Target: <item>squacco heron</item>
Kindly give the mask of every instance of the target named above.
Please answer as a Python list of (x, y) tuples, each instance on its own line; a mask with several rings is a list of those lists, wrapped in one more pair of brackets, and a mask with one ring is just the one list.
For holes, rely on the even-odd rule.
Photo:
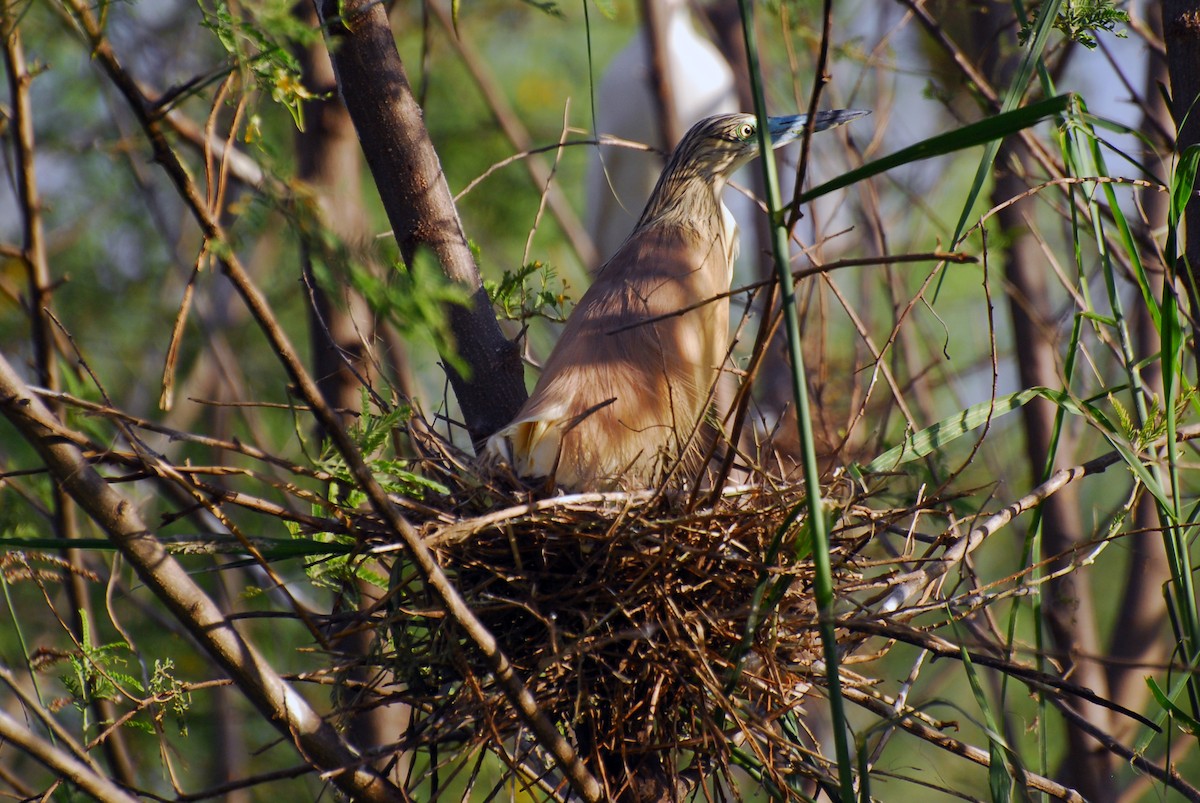
[[(596, 274), (595, 279), (572, 312), (532, 394), (511, 423), (490, 438), (485, 449), (492, 457), (507, 461), (521, 477), (541, 478), (572, 491), (645, 487), (661, 480), (674, 465), (698, 453), (698, 435), (729, 346), (729, 300), (720, 297), (729, 290), (737, 251), (737, 226), (721, 198), (729, 175), (760, 152), (756, 116), (726, 113), (696, 122), (675, 148), (631, 234)], [(777, 147), (797, 139), (805, 128), (807, 115), (768, 118), (771, 143)], [(814, 130), (829, 129), (868, 112), (838, 110), (817, 113)]]

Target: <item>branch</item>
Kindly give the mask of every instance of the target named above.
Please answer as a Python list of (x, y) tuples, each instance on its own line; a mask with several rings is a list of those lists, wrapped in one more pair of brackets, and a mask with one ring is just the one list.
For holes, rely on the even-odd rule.
[[(506, 99), (503, 91), (463, 31), (455, 28), (451, 15), (441, 2), (430, 2), (426, 6), (436, 17), (477, 86), (496, 122), (510, 143), (518, 152), (528, 154), (535, 152), (531, 135)], [(523, 163), (537, 192), (545, 192), (547, 205), (579, 259), (586, 267), (598, 264), (598, 256), (592, 240), (560, 187), (552, 183), (553, 173), (540, 158), (526, 158)], [(557, 150), (563, 146), (559, 143), (546, 149)]]
[(62, 426), (18, 376), (7, 360), (0, 354), (0, 410), (40, 454), (62, 488), (100, 525), (145, 583), (208, 652), (215, 658), (252, 702), (282, 733), (296, 741), (302, 752), (322, 768), (333, 773), (333, 782), (360, 800), (387, 803), (404, 799), (400, 791), (367, 768), (351, 768), (359, 762), (359, 754), (288, 685), (250, 643), (246, 642), (219, 609), (166, 550), (142, 520), (134, 503), (107, 483), (86, 460), (77, 447), (59, 436)]
[[(985, 767), (991, 767), (991, 757), (987, 751), (948, 736), (940, 731), (913, 718), (908, 711), (897, 713), (889, 704), (856, 687), (843, 688), (843, 695), (848, 699), (886, 720), (895, 721), (898, 726), (930, 743)], [(1043, 792), (1070, 803), (1086, 803), (1085, 799), (1076, 791), (1035, 773), (1024, 771), (1022, 780), (1027, 787)]]
[[(552, 755), (577, 792), (589, 803), (601, 799), (601, 790), (568, 741), (539, 706), (494, 638), (470, 609), (410, 523), (397, 510), (372, 473), (334, 410), (325, 400), (264, 297), (237, 258), (214, 211), (209, 209), (175, 152), (170, 148), (155, 116), (148, 109), (135, 83), (118, 61), (84, 0), (67, 0), (97, 60), (128, 101), (153, 146), (155, 157), (170, 177), (209, 242), (221, 255), (225, 274), (242, 297), (298, 391), (346, 463), (347, 468), (376, 513), (407, 547), (417, 568), (448, 614), (484, 655), (500, 688), (545, 749)], [(333, 774), (333, 781), (359, 800), (402, 800), (405, 794), (373, 771), (361, 767)], [(301, 747), (318, 762), (340, 770), (350, 762), (341, 760), (349, 748), (325, 722), (319, 723), (324, 730), (296, 732)], [(59, 444), (75, 456), (74, 464), (51, 466), (62, 482), (79, 483), (85, 475), (94, 481), (80, 491), (86, 494), (105, 492), (117, 496), (123, 515), (135, 516), (128, 501), (111, 491), (72, 445)], [(16, 416), (32, 403), (44, 411), (45, 407), (17, 380), (25, 396), (10, 400), (0, 384), (0, 408)], [(127, 535), (163, 560), (171, 560), (157, 541), (146, 537), (144, 527)], [(213, 623), (212, 631), (203, 627), (198, 640), (213, 650), (227, 646), (212, 639), (227, 632)], [(252, 675), (244, 678), (248, 691), (276, 693), (276, 688)], [(188, 626), (196, 625), (196, 613), (187, 608), (173, 609)], [(226, 637), (234, 638), (255, 658), (259, 658), (231, 627)], [(383, 25), (392, 54), (396, 50), (384, 16)], [(5, 371), (17, 379), (0, 355), (0, 376)], [(367, 14), (383, 13), (383, 6), (373, 2)], [(36, 439), (42, 448), (50, 450), (53, 440)], [(277, 679), (272, 668), (264, 662), (260, 670)], [(347, 40), (343, 51), (356, 51), (354, 40)], [(199, 592), (189, 578), (180, 572), (180, 579)], [(139, 560), (137, 564), (157, 569), (158, 564)], [(298, 697), (294, 702), (312, 711)], [(500, 373), (492, 363), (490, 376)], [(397, 58), (394, 67), (404, 77)], [(499, 328), (488, 309), (491, 324)], [(274, 696), (262, 702), (275, 704)], [(372, 33), (381, 34), (377, 23)], [(296, 697), (288, 688), (281, 691)]]
[(518, 348), (504, 336), (496, 320), (469, 247), (440, 164), (398, 54), (384, 4), (369, 0), (324, 0), (317, 4), (343, 99), (349, 111), (405, 263), (411, 263), (420, 248), (427, 248), (436, 256), (447, 277), (471, 292), (471, 306), (449, 305), (447, 312), (459, 355), (470, 374), (463, 376), (448, 364), (446, 368), (472, 440), (478, 444), (510, 421), (527, 397)]
[(123, 790), (92, 767), (41, 739), (17, 720), (0, 709), (0, 742), (11, 743), (31, 756), (48, 768), (103, 803), (137, 803), (137, 799)]
[[(973, 527), (964, 535), (954, 541), (940, 557), (933, 559), (921, 569), (891, 578), (891, 583), (895, 584), (879, 604), (879, 612), (891, 613), (903, 607), (919, 592), (932, 587), (933, 582), (948, 572), (950, 568), (963, 560), (981, 544), (986, 537), (1003, 528), (1019, 515), (1035, 507), (1070, 483), (1085, 476), (1101, 473), (1121, 459), (1120, 453), (1112, 451), (1079, 465), (1057, 471), (1046, 481), (1025, 495)], [(1185, 441), (1200, 437), (1200, 424), (1177, 429), (1178, 440)]]

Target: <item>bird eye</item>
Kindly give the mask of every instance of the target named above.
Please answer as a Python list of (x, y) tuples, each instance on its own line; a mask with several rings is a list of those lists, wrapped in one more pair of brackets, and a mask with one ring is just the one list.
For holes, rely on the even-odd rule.
[(738, 127), (737, 132), (738, 138), (743, 141), (747, 140), (755, 134), (755, 126), (751, 123), (743, 123)]

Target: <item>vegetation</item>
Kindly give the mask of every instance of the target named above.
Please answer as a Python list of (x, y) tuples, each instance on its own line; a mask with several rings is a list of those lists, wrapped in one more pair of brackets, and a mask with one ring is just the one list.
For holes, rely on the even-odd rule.
[(734, 280), (736, 341), (729, 362), (742, 387), (717, 410), (710, 473), (728, 481), (565, 497), (475, 459), (474, 446), (512, 415), (524, 394), (523, 357), (536, 366), (594, 266), (582, 224), (585, 167), (594, 154), (659, 146), (598, 139), (591, 125), (600, 74), (650, 3), (385, 4), (0, 2), (7, 94), (0, 109), (6, 171), (0, 222), (0, 791), (15, 799), (269, 800), (341, 795), (354, 800), (1200, 800), (1200, 610), (1195, 586), (1200, 408), (1195, 320), (1200, 211), (1194, 199), (1200, 142), (1185, 122), (1194, 103), (1183, 2), (1139, 18), (1139, 6), (1113, 2), (717, 2), (703, 12), (727, 60), (744, 73), (740, 103), (775, 114), (829, 107), (872, 108), (873, 116), (814, 139), (747, 182), (770, 206)]

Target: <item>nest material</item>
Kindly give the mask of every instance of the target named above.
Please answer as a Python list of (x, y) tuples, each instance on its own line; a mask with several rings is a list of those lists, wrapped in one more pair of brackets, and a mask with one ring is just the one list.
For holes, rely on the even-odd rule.
[[(804, 487), (764, 485), (723, 493), (711, 507), (657, 492), (590, 494), (534, 500), (529, 491), (455, 473), (456, 491), (438, 507), (454, 512), (426, 522), (427, 537), (459, 590), (517, 668), (543, 711), (570, 730), (585, 754), (600, 762), (617, 755), (627, 768), (650, 756), (668, 766), (685, 749), (691, 766), (727, 766), (732, 731), (754, 729), (759, 743), (776, 731), (775, 718), (796, 709), (822, 672), (811, 670), (821, 651), (812, 596), (813, 565), (797, 541), (806, 537)], [(444, 616), (415, 573), (400, 563), (393, 572), (391, 633), (395, 654), (390, 667), (412, 701), (440, 700), (422, 724), (422, 742), (445, 745), (483, 739), (495, 745), (519, 736), (522, 726), (463, 633)], [(842, 583), (856, 581), (850, 559), (869, 535), (834, 537), (833, 561)]]

